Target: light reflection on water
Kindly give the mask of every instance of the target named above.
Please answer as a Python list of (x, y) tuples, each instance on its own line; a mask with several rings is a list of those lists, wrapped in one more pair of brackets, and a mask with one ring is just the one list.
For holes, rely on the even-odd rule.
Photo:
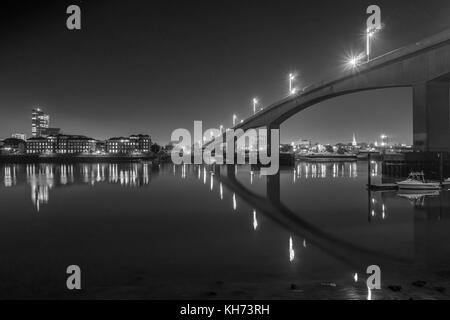
[[(221, 251), (228, 259), (225, 263), (218, 257), (209, 257), (211, 263), (233, 265), (236, 277), (246, 279), (241, 273), (248, 268), (261, 268), (261, 274), (270, 274), (277, 279), (287, 279), (291, 282), (299, 281), (340, 282), (354, 298), (357, 291), (360, 299), (373, 297), (364, 285), (366, 263), (381, 263), (387, 270), (386, 281), (414, 281), (419, 279), (410, 278), (410, 268), (417, 268), (417, 278), (427, 265), (435, 272), (443, 272), (448, 261), (444, 258), (450, 251), (449, 246), (441, 243), (442, 239), (448, 240), (447, 224), (449, 201), (448, 191), (424, 193), (386, 192), (366, 192), (365, 185), (367, 177), (367, 163), (298, 163), (293, 169), (283, 169), (279, 178), (280, 188), (269, 189), (269, 181), (256, 170), (237, 166), (217, 168), (213, 166), (164, 165), (155, 167), (150, 163), (105, 163), (100, 164), (47, 164), (3, 165), (0, 178), (5, 192), (14, 192), (20, 186), (27, 186), (35, 212), (50, 216), (58, 209), (52, 205), (53, 198), (70, 202), (71, 193), (57, 194), (56, 190), (72, 190), (72, 186), (81, 186), (86, 200), (85, 211), (93, 216), (107, 208), (107, 203), (92, 202), (91, 196), (109, 194), (111, 203), (141, 212), (143, 206), (128, 190), (137, 189), (159, 220), (152, 220), (151, 232), (164, 238), (163, 231), (170, 225), (180, 232), (188, 219), (203, 227), (194, 232), (200, 243), (208, 243), (206, 228), (227, 232), (227, 241), (220, 241)], [(198, 260), (172, 258), (178, 262), (171, 268), (172, 272), (184, 267), (202, 270), (201, 258), (193, 239), (179, 236), (171, 232), (172, 239), (190, 248), (189, 252)], [(153, 239), (152, 247), (158, 254), (142, 264), (148, 266), (160, 263), (163, 270), (167, 267), (164, 253), (170, 248)], [(158, 210), (178, 216), (191, 206), (196, 208), (189, 211), (192, 216), (171, 220), (167, 226)], [(214, 225), (213, 212), (238, 212), (243, 214), (221, 217), (219, 225)], [(255, 265), (246, 246), (257, 246), (261, 260), (256, 260), (262, 265)], [(371, 163), (371, 177), (381, 179), (378, 163)], [(138, 246), (129, 250), (139, 256), (145, 247)], [(173, 284), (170, 276), (161, 271), (168, 287)], [(257, 207), (269, 199), (273, 206)], [(105, 234), (105, 238), (118, 245), (118, 241)], [(409, 270), (409, 276), (400, 275), (401, 270)], [(83, 234), (85, 226), (79, 226), (77, 232)], [(279, 190), (278, 198), (272, 194), (273, 190)], [(234, 241), (239, 241), (238, 254), (235, 247)], [(437, 238), (429, 237), (429, 228)], [(171, 192), (176, 193), (175, 199), (170, 196)], [(145, 236), (137, 231), (135, 236)], [(434, 273), (425, 275), (432, 278)], [(179, 196), (184, 199), (175, 201)], [(8, 203), (6, 198), (1, 203)], [(184, 198), (180, 192), (187, 194)], [(103, 249), (99, 244), (97, 250)]]
[(27, 164), (22, 166), (18, 165), (5, 165), (4, 170), (3, 183), (6, 188), (15, 186), (18, 182), (17, 177), (21, 174), (20, 170), (25, 169), (26, 175), (26, 182), (31, 186), (31, 199), (37, 210), (44, 204), (48, 204), (50, 190), (56, 187), (62, 187), (71, 184), (77, 183), (88, 184), (93, 186), (97, 183), (107, 182), (111, 184), (119, 184), (126, 187), (138, 187), (148, 185), (150, 181), (149, 164), (147, 163), (140, 164), (136, 163), (131, 163), (120, 169), (118, 164)]

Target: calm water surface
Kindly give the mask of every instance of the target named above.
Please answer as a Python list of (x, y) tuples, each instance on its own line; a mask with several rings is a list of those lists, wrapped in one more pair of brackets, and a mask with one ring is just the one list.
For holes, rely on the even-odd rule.
[[(206, 298), (367, 299), (366, 270), (369, 265), (380, 265), (382, 272), (382, 290), (372, 292), (372, 298), (429, 298), (446, 299), (450, 290), (450, 191), (425, 194), (407, 194), (399, 192), (368, 192), (365, 187), (367, 180), (367, 162), (314, 164), (298, 163), (295, 168), (282, 169), (280, 176), (267, 179), (248, 167), (158, 166), (144, 163), (0, 165), (0, 298), (144, 298), (151, 299)], [(66, 267), (73, 264), (82, 268), (82, 292), (74, 293), (66, 289)], [(380, 166), (374, 162), (371, 173), (375, 181), (380, 180)]]

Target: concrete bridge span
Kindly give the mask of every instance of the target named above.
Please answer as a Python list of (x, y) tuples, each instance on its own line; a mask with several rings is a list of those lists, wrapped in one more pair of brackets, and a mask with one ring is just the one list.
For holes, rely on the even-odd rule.
[(450, 71), (450, 28), (438, 34), (413, 44), (391, 52), (372, 60), (344, 73), (342, 76), (307, 87), (297, 94), (288, 97), (273, 104), (264, 110), (252, 116), (233, 128), (246, 130), (264, 127), (272, 129), (279, 129), (281, 124), (297, 113), (328, 99), (357, 92), (387, 88), (409, 87), (413, 89), (413, 124), (414, 144), (416, 151), (445, 152), (450, 152), (450, 103), (449, 93)]

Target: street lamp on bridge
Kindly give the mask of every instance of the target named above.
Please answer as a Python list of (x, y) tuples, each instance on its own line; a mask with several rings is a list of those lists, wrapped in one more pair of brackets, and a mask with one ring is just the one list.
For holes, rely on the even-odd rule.
[(356, 69), (361, 65), (361, 61), (364, 57), (364, 53), (363, 53), (359, 55), (355, 55), (351, 54), (347, 56), (345, 64), (345, 69), (350, 70)]
[(290, 73), (292, 74), (289, 74), (289, 91), (290, 95), (294, 95), (296, 93), (297, 89), (293, 87), (293, 82), (294, 84), (295, 78), (296, 78), (294, 74)]
[(255, 97), (253, 100), (253, 113), (256, 114), (256, 112), (258, 101)]
[(370, 5), (367, 9), (366, 13), (372, 15), (367, 19), (366, 38), (366, 48), (367, 62), (371, 61), (370, 60), (371, 52), (371, 43), (373, 39), (375, 34), (380, 30), (382, 29), (381, 16), (381, 10), (379, 6), (375, 5)]
[(366, 51), (367, 59), (368, 63), (370, 61), (371, 49), (371, 42), (374, 35), (376, 31), (376, 29), (367, 29), (366, 40)]

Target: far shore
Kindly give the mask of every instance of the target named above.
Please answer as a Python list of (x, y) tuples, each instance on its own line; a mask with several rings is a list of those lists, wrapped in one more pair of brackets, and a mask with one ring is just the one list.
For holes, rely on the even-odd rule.
[(104, 162), (122, 162), (145, 161), (159, 161), (159, 157), (153, 154), (147, 155), (132, 156), (126, 155), (121, 156), (103, 155), (0, 155), (0, 163), (63, 163)]

